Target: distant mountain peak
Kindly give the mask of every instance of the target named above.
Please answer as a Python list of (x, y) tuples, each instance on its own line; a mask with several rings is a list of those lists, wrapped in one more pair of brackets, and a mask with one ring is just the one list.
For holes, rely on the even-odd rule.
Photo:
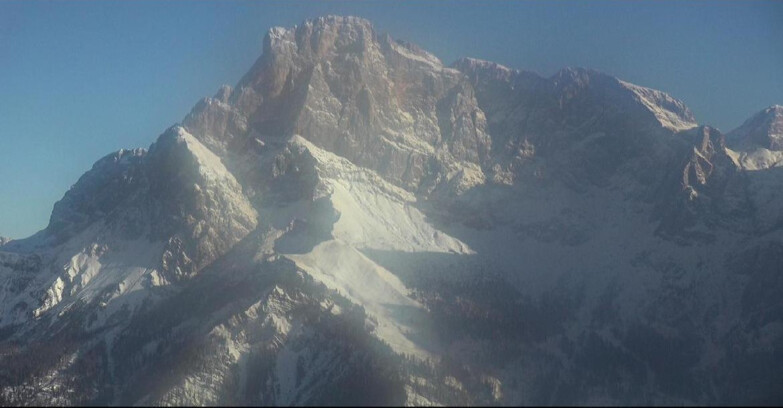
[(672, 97), (666, 93), (661, 91), (636, 85), (620, 80), (621, 84), (632, 92), (656, 117), (663, 126), (675, 131), (680, 131), (689, 129), (699, 126), (691, 110), (681, 101)]
[(452, 66), (464, 72), (475, 71), (479, 71), (496, 72), (505, 75), (509, 75), (516, 71), (504, 65), (495, 62), (469, 57), (462, 57), (453, 63)]
[(754, 146), (761, 147), (775, 151), (783, 151), (783, 106), (775, 104), (760, 111), (747, 120), (740, 126), (736, 129), (728, 133), (727, 138), (732, 145), (740, 149), (750, 148)]

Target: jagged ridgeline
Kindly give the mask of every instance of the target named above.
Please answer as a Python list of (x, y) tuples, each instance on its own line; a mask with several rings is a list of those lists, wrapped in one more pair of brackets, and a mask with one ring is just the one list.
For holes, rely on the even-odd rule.
[(25, 240), (0, 239), (0, 405), (263, 405), (778, 404), (783, 402), (783, 279), (783, 166), (783, 107), (771, 106), (728, 134), (698, 123), (687, 106), (666, 94), (587, 69), (568, 68), (548, 77), (466, 57), (447, 67), (429, 52), (375, 31), (368, 20), (330, 16), (267, 32), (262, 54), (239, 83), (199, 102), (181, 123), (165, 131), (149, 149), (122, 150), (100, 159), (55, 205), (47, 228)]

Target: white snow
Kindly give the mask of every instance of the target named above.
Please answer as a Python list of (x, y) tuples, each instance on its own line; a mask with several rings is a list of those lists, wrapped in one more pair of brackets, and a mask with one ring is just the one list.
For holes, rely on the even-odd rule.
[(783, 166), (783, 151), (773, 151), (762, 147), (754, 146), (755, 147), (746, 146), (745, 149), (737, 150), (727, 149), (727, 152), (734, 161), (738, 165), (744, 170), (749, 171), (765, 170), (770, 168)]
[(296, 137), (291, 141), (306, 147), (316, 159), (323, 190), (340, 215), (332, 230), (333, 239), (319, 244), (306, 254), (285, 254), (312, 276), (361, 306), (378, 322), (374, 332), (396, 351), (422, 357), (431, 355), (424, 348), (410, 340), (406, 333), (417, 330), (406, 323), (413, 317), (424, 311), (421, 305), (409, 297), (409, 291), (399, 278), (361, 253), (359, 249), (378, 249), (408, 252), (473, 253), (467, 245), (432, 226), (415, 206), (416, 200), (412, 194), (386, 182), (372, 171), (356, 167), (347, 160), (318, 148), (302, 138)]
[(509, 75), (514, 73), (518, 71), (498, 63), (479, 59), (475, 58), (467, 57), (462, 59), (471, 66), (480, 68), (485, 69), (491, 69), (499, 71)]
[(435, 70), (441, 70), (443, 66), (442, 62), (438, 58), (431, 54), (423, 51), (421, 54), (415, 53), (409, 50), (402, 45), (392, 41), (392, 49), (402, 56), (408, 59), (426, 64), (431, 68)]
[(625, 81), (619, 80), (620, 84), (631, 91), (635, 95), (636, 99), (645, 105), (655, 116), (661, 124), (664, 127), (674, 131), (680, 131), (690, 129), (698, 126), (699, 124), (689, 119), (682, 113), (675, 112), (660, 106), (664, 103), (674, 105), (683, 112), (686, 108), (682, 102), (675, 99), (663, 92), (656, 90), (639, 86)]
[[(405, 321), (410, 319), (410, 315), (423, 312), (422, 306), (408, 296), (408, 290), (397, 277), (387, 270), (377, 265), (356, 249), (339, 240), (331, 240), (318, 245), (309, 253), (302, 255), (290, 254), (286, 256), (312, 276), (357, 304), (364, 306), (369, 315), (377, 319), (378, 323), (375, 329), (376, 335), (390, 344), (395, 351), (423, 357), (430, 356), (427, 352), (408, 338), (405, 333), (416, 328), (406, 325)], [(409, 315), (403, 318), (400, 314)]]
[(41, 316), (45, 312), (51, 309), (55, 306), (62, 300), (63, 296), (63, 292), (65, 284), (61, 277), (57, 277), (50, 287), (47, 289), (43, 303), (41, 306), (33, 311), (33, 316), (37, 318)]
[(328, 194), (333, 207), (341, 214), (332, 231), (333, 236), (357, 248), (385, 249), (412, 252), (418, 251), (441, 252), (473, 253), (468, 246), (456, 239), (434, 228), (426, 219), (425, 215), (415, 207), (417, 200), (413, 194), (387, 182), (373, 171), (357, 167), (349, 161), (317, 147), (301, 137), (294, 137), (292, 141), (307, 148), (318, 162), (318, 171), (321, 178), (322, 190)]

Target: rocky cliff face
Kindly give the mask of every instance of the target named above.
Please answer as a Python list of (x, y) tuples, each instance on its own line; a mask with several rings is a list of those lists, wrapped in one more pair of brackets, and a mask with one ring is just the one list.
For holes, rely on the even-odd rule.
[(166, 130), (149, 149), (121, 150), (98, 161), (55, 206), (48, 228), (26, 240), (0, 241), (0, 401), (5, 405), (45, 404), (278, 405), (303, 404), (695, 404), (778, 403), (783, 320), (778, 279), (781, 227), (778, 106), (765, 110), (728, 135), (698, 123), (682, 101), (593, 70), (567, 68), (548, 78), (477, 59), (460, 59), (449, 68), (423, 49), (376, 32), (367, 20), (329, 15), (289, 29), (273, 27), (265, 37), (262, 55), (240, 81), (197, 103), (181, 124)]
[(225, 87), (215, 98), (199, 103), (184, 124), (216, 151), (241, 151), (248, 146), (273, 143), (295, 133), (361, 166), (373, 169), (392, 182), (409, 190), (427, 194), (444, 182), (450, 181), (461, 168), (468, 168), (482, 176), (482, 167), (488, 164), (491, 145), (483, 113), (478, 107), (472, 88), (458, 71), (443, 66), (437, 58), (413, 45), (398, 42), (375, 32), (368, 21), (354, 18), (327, 17), (307, 22), (294, 29), (272, 28), (265, 38), (263, 54), (234, 90)]
[(170, 279), (176, 280), (212, 262), (256, 227), (256, 214), (233, 175), (225, 168), (220, 159), (181, 127), (173, 127), (163, 134), (148, 150), (123, 150), (99, 160), (55, 206), (46, 233), (54, 242), (67, 241), (96, 223), (105, 223), (106, 233), (125, 239), (143, 239), (166, 242), (160, 270)]

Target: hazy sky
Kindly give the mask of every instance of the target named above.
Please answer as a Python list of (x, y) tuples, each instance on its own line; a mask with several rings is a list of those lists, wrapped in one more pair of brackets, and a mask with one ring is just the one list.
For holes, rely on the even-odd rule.
[(263, 35), (270, 26), (292, 26), (307, 18), (328, 14), (358, 15), (372, 20), (377, 30), (418, 44), (448, 63), (463, 55), (491, 60), (549, 76), (564, 65), (594, 68), (644, 86), (661, 89), (685, 101), (700, 121), (729, 131), (755, 112), (775, 103), (783, 104), (783, 2), (733, 1), (577, 2), (569, 1), (481, 2), (460, 1), (306, 2), (278, 1), (172, 1), (158, 2), (128, 1), (1, 1), (0, 6), (0, 235), (21, 238), (45, 227), (53, 204), (99, 158), (122, 147), (147, 147), (164, 129), (179, 121), (201, 97), (213, 95), (221, 84), (234, 84), (260, 54)]

